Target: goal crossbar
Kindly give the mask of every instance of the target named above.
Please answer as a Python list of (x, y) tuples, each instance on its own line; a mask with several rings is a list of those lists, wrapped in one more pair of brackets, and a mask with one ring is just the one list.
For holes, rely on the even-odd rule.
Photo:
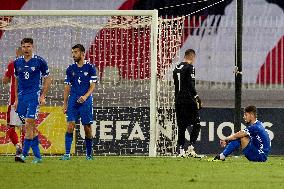
[(150, 16), (154, 17), (157, 15), (158, 11), (156, 10), (0, 10), (0, 16)]

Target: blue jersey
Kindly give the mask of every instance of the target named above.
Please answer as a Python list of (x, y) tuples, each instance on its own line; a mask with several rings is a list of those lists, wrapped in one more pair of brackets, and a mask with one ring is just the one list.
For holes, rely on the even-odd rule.
[(255, 123), (249, 126), (245, 129), (244, 130), (250, 137), (251, 142), (259, 149), (259, 153), (263, 153), (267, 155), (269, 153), (271, 146), (271, 142), (269, 136), (267, 132), (260, 121), (256, 121)]
[(70, 95), (78, 97), (83, 96), (86, 94), (89, 89), (90, 85), (90, 83), (95, 83), (97, 82), (97, 78), (95, 66), (86, 61), (85, 61), (82, 67), (78, 67), (77, 63), (75, 63), (69, 66), (66, 71), (65, 84), (71, 85), (71, 88)]
[(33, 54), (31, 59), (27, 62), (25, 61), (24, 56), (22, 56), (18, 58), (14, 61), (15, 77), (17, 78), (18, 82), (18, 95), (19, 97), (29, 95), (39, 94), (40, 91), (42, 87), (42, 77), (46, 77), (49, 76), (49, 70), (47, 64), (47, 62), (41, 57)]

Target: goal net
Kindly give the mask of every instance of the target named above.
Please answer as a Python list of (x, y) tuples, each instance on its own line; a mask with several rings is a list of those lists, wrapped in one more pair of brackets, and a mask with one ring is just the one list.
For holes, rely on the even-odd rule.
[[(15, 58), (15, 50), (20, 44), (21, 38), (30, 37), (34, 39), (34, 53), (42, 57), (47, 61), (53, 80), (47, 96), (47, 105), (40, 109), (39, 119), (37, 120), (42, 153), (49, 155), (64, 153), (64, 136), (66, 129), (65, 116), (62, 112), (63, 95), (65, 71), (68, 65), (73, 63), (71, 52), (71, 47), (78, 43), (83, 44), (86, 49), (86, 59), (96, 66), (99, 80), (94, 93), (94, 120), (93, 127), (94, 145), (93, 150), (96, 155), (147, 155), (154, 156), (174, 153), (176, 142), (176, 128), (173, 105), (174, 98), (172, 84), (172, 71), (174, 63), (179, 61), (179, 54), (183, 23), (181, 18), (166, 19), (158, 18), (157, 11), (8, 11), (0, 11), (0, 55), (1, 59), (0, 72), (2, 77), (9, 62)], [(6, 118), (7, 104), (9, 97), (9, 87), (1, 83), (0, 104), (0, 154), (14, 154), (14, 148), (6, 134)], [(78, 123), (72, 149), (74, 154), (80, 155), (85, 153), (84, 134), (83, 126)]]

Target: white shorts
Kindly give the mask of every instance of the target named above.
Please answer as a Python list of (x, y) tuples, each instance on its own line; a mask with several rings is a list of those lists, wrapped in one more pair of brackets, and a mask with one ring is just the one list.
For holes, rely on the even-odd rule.
[(17, 113), (15, 111), (14, 106), (11, 106), (9, 114), (10, 116), (10, 120), (9, 125), (18, 126), (23, 126), (23, 124)]

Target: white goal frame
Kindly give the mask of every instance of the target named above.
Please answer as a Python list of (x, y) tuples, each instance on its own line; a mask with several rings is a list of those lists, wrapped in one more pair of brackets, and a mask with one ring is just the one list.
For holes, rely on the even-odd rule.
[(156, 121), (157, 110), (156, 106), (157, 92), (157, 51), (158, 29), (158, 10), (0, 10), (0, 16), (152, 16), (151, 29), (150, 46), (151, 54), (150, 63), (151, 67), (150, 96), (150, 129), (149, 152), (149, 156), (154, 158), (157, 154), (156, 143), (157, 136)]

